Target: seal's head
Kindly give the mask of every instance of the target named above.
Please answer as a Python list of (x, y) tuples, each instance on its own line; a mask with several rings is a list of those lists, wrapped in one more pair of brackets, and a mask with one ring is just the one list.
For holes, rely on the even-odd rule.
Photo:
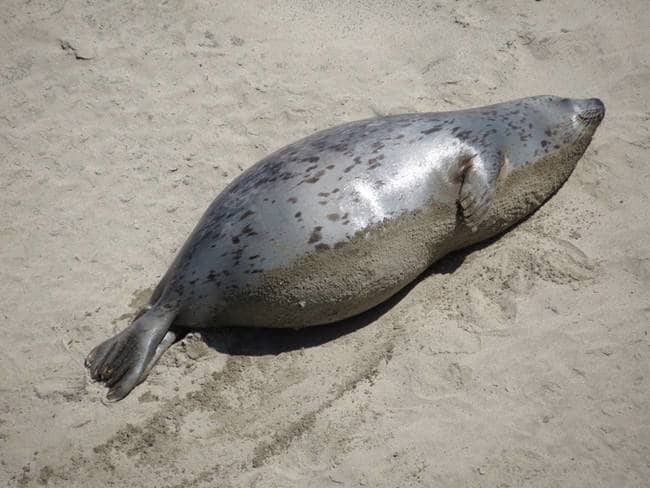
[(524, 143), (509, 145), (518, 148), (511, 155), (513, 167), (525, 166), (553, 156), (571, 160), (575, 164), (591, 141), (592, 136), (604, 117), (605, 109), (603, 102), (597, 98), (585, 99), (575, 99), (552, 96), (535, 96), (517, 101), (523, 109), (524, 119), (518, 122), (526, 127), (520, 127), (515, 137), (520, 138), (515, 142)]
[[(549, 125), (556, 124), (558, 119), (563, 118), (570, 120), (572, 130), (566, 131), (572, 135), (575, 142), (585, 138), (591, 139), (591, 137), (603, 119), (605, 114), (605, 107), (602, 101), (596, 98), (586, 99), (580, 99), (558, 98), (554, 97), (552, 104), (557, 112), (550, 116)], [(569, 136), (566, 140), (570, 141)]]
[(590, 128), (595, 129), (603, 119), (605, 112), (605, 108), (603, 102), (599, 99), (595, 98), (587, 99), (578, 99), (564, 98), (556, 96), (535, 96), (519, 101), (534, 113), (539, 122), (544, 123), (550, 127), (570, 121), (579, 129)]

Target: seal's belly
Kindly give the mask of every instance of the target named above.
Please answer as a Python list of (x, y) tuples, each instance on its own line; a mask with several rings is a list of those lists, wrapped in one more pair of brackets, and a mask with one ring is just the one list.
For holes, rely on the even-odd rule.
[[(533, 199), (534, 195), (519, 184), (516, 177), (508, 182), (508, 191), (502, 189), (484, 223), (474, 232), (464, 224), (455, 207), (430, 202), (418, 209), (405, 212), (359, 231), (352, 238), (339, 246), (327, 247), (304, 255), (283, 266), (270, 267), (254, 273), (256, 265), (251, 265), (249, 273), (240, 274), (222, 269), (214, 280), (190, 283), (194, 297), (178, 316), (177, 324), (190, 327), (235, 326), (296, 328), (329, 323), (356, 315), (381, 303), (410, 283), (434, 262), (449, 253), (497, 235), (524, 218), (542, 203)], [(273, 262), (273, 248), (270, 244), (266, 250), (266, 257)], [(290, 246), (290, 242), (284, 242), (283, 246)]]
[(357, 234), (355, 238), (338, 247), (308, 254), (286, 266), (270, 269), (257, 274), (255, 280), (249, 285), (218, 296), (198, 297), (178, 319), (179, 324), (195, 327), (202, 326), (229, 326), (300, 327), (329, 323), (356, 315), (381, 303), (412, 281), (434, 261), (454, 248), (457, 224), (455, 210), (450, 207), (431, 207), (404, 213), (395, 219), (388, 219)]

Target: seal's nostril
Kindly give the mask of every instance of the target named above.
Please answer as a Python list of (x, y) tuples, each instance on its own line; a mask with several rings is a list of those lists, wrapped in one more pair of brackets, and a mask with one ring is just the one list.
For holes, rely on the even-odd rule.
[(604, 117), (605, 113), (605, 107), (602, 100), (595, 98), (585, 100), (579, 105), (580, 109), (580, 113), (578, 115), (580, 119), (590, 124), (597, 124), (601, 122)]
[(601, 100), (597, 98), (594, 98), (589, 100), (590, 104), (595, 108), (593, 109), (600, 111), (604, 113), (605, 112), (605, 108), (604, 104)]

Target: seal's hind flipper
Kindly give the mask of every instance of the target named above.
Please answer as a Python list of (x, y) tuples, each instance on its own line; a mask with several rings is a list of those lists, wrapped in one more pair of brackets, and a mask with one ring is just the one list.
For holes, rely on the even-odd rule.
[(94, 380), (104, 383), (110, 389), (106, 397), (112, 401), (117, 401), (123, 398), (136, 386), (144, 380), (155, 363), (165, 350), (173, 343), (176, 336), (169, 328), (174, 318), (173, 314), (160, 312), (155, 307), (139, 317), (127, 328), (115, 336), (105, 341), (93, 349), (85, 360), (85, 364)]
[(476, 231), (479, 225), (485, 218), (490, 208), (496, 188), (497, 181), (506, 157), (500, 152), (494, 156), (476, 155), (462, 158), (459, 164), (459, 171), (462, 176), (462, 182), (459, 193), (458, 202), (462, 210), (464, 221), (472, 231)]

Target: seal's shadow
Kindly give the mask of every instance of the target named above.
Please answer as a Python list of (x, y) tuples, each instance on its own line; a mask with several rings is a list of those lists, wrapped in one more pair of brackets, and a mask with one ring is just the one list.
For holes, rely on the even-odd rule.
[(397, 304), (422, 280), (433, 274), (451, 274), (461, 265), (469, 254), (490, 244), (497, 238), (488, 240), (453, 253), (435, 263), (414, 281), (388, 300), (368, 311), (354, 317), (330, 324), (299, 329), (241, 328), (226, 328), (202, 329), (201, 334), (208, 346), (220, 352), (232, 355), (242, 355), (251, 356), (274, 355), (285, 352), (317, 346), (336, 339), (368, 325), (375, 321), (390, 310)]

